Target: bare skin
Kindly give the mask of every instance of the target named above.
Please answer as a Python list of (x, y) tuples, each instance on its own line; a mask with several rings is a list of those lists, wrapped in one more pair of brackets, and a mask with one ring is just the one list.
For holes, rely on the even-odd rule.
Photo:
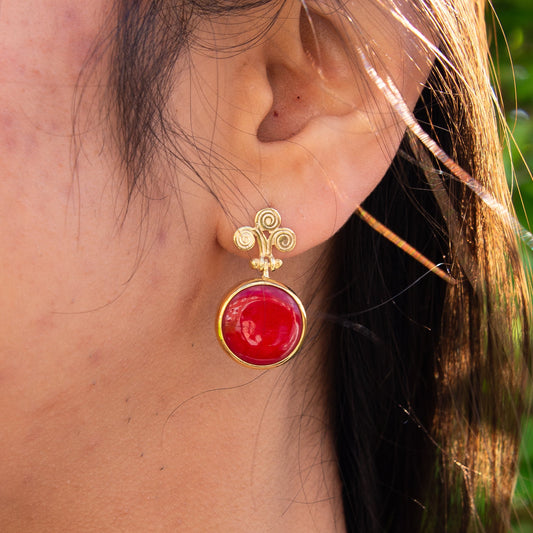
[[(181, 196), (165, 194), (166, 200), (153, 202), (147, 222), (142, 204), (134, 199), (126, 219), (121, 218), (127, 197), (116, 151), (106, 143), (109, 122), (92, 120), (103, 96), (97, 85), (86, 84), (83, 103), (74, 122), (72, 107), (79, 89), (79, 75), (101, 29), (109, 3), (102, 0), (86, 3), (58, 0), (24, 3), (6, 0), (0, 8), (0, 168), (0, 285), (3, 289), (0, 310), (0, 449), (0, 529), (5, 532), (60, 531), (343, 531), (342, 505), (321, 380), (314, 373), (321, 360), (320, 344), (309, 345), (299, 361), (264, 373), (238, 366), (219, 348), (213, 326), (219, 302), (234, 284), (254, 276), (246, 261), (231, 249), (232, 225), (216, 200), (201, 187), (180, 178)], [(362, 135), (373, 169), (348, 188), (344, 168), (358, 164), (342, 147), (336, 152), (334, 169), (326, 159), (304, 157), (323, 136), (322, 127), (332, 128), (330, 119), (313, 114), (309, 132), (305, 116), (298, 131), (300, 148), (293, 153), (293, 143), (261, 143), (255, 135), (273, 100), (267, 94), (261, 106), (265, 113), (237, 112), (234, 103), (218, 107), (221, 117), (232, 117), (231, 130), (244, 132), (246, 137), (219, 135), (235, 145), (219, 143), (229, 155), (241, 147), (241, 163), (251, 169), (259, 156), (269, 179), (254, 183), (249, 201), (257, 210), (267, 203), (281, 210), (284, 225), (294, 228), (301, 243), (277, 277), (302, 295), (308, 294), (314, 265), (327, 246), (327, 240), (379, 181), (402, 134), (396, 125), (390, 129), (390, 150), (384, 152), (373, 132), (357, 130), (367, 120), (349, 106), (339, 108), (334, 127), (349, 137), (350, 145)], [(260, 70), (257, 57), (272, 57), (266, 48), (256, 48), (236, 59), (218, 64), (219, 74), (236, 77), (220, 102), (229, 102), (232, 88), (246, 86)], [(279, 182), (287, 176), (305, 176), (310, 197), (299, 198), (301, 186), (294, 184), (295, 202)], [(196, 102), (187, 82), (177, 85), (170, 102)], [(212, 118), (199, 102), (190, 121), (198, 132)], [(298, 9), (289, 1), (288, 22), (277, 35), (287, 40)], [(195, 64), (204, 78), (209, 81), (214, 60), (198, 57)], [(92, 81), (105, 79), (106, 56), (97, 65)], [(73, 124), (92, 125), (72, 141)], [(253, 221), (236, 208), (231, 217), (249, 225)], [(179, 119), (192, 108), (186, 104), (175, 111)], [(420, 89), (420, 80), (409, 93), (413, 102)], [(347, 81), (331, 75), (331, 88)], [(261, 95), (261, 85), (254, 85), (254, 95)], [(276, 161), (289, 165), (289, 169), (274, 166)], [(246, 193), (247, 183), (235, 183)]]

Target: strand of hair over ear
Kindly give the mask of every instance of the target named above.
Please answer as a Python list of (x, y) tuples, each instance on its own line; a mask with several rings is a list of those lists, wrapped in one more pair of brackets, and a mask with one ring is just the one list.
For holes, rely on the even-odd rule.
[(371, 215), (360, 206), (356, 208), (355, 213), (366, 223), (373, 229), (416, 260), (430, 271), (434, 273), (447, 282), (453, 285), (458, 282), (446, 272), (438, 265), (433, 262), (387, 227)]
[(523, 227), (504, 205), (499, 202), (482, 184), (473, 177), (444, 152), (440, 146), (424, 131), (403, 99), (400, 92), (389, 75), (385, 81), (370, 63), (362, 49), (357, 47), (357, 52), (369, 77), (382, 93), (393, 108), (401, 118), (407, 127), (431, 153), (440, 162), (458, 179), (476, 194), (491, 210), (499, 215), (501, 220), (533, 251), (533, 234)]

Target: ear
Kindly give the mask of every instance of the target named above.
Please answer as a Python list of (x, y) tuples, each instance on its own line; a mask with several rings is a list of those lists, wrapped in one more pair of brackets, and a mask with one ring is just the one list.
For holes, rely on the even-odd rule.
[(252, 15), (230, 22), (210, 23), (209, 29), (215, 37), (212, 44), (218, 55), (206, 54), (204, 48), (192, 54), (193, 73), (202, 81), (189, 95), (191, 115), (181, 117), (181, 123), (189, 123), (195, 139), (209, 140), (210, 146), (224, 164), (223, 187), (214, 179), (211, 186), (224, 207), (218, 211), (217, 239), (226, 250), (237, 253), (231, 240), (237, 226), (251, 224), (257, 211), (270, 205), (281, 213), (283, 225), (294, 229), (298, 243), (292, 254), (302, 252), (326, 240), (341, 227), (354, 210), (371, 192), (385, 173), (397, 150), (405, 129), (385, 99), (369, 80), (354, 51), (356, 47), (371, 42), (373, 62), (401, 88), (405, 101), (413, 107), (422, 89), (431, 64), (426, 54), (413, 44), (413, 35), (373, 0), (347, 1), (348, 8), (357, 6), (357, 27), (348, 26), (345, 11), (321, 12), (297, 0), (287, 0), (264, 36), (255, 44), (227, 47), (227, 52), (221, 51), (221, 44), (229, 45), (237, 34), (242, 42), (253, 41), (262, 17)]

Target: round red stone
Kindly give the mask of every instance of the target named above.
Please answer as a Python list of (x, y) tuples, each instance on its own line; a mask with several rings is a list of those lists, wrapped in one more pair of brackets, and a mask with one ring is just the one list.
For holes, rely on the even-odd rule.
[(229, 302), (223, 311), (220, 328), (223, 339), (226, 345), (233, 354), (246, 363), (259, 366), (276, 365), (291, 355), (299, 345), (304, 331), (304, 323), (305, 319), (298, 303), (292, 295), (280, 287), (260, 282), (258, 284), (246, 287), (237, 292)]

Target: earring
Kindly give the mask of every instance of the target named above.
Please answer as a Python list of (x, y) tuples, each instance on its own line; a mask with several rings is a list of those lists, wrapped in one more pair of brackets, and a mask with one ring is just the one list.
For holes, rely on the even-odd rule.
[(257, 241), (260, 257), (251, 261), (251, 267), (262, 273), (261, 277), (240, 284), (229, 293), (221, 304), (217, 319), (217, 334), (222, 346), (229, 355), (243, 365), (255, 368), (273, 368), (286, 362), (300, 349), (305, 333), (307, 320), (304, 306), (296, 294), (283, 284), (270, 279), (270, 272), (281, 267), (282, 261), (273, 257), (272, 248), (276, 247), (279, 251), (286, 252), (293, 250), (296, 243), (295, 233), (287, 228), (281, 228), (281, 216), (274, 208), (266, 208), (256, 214), (254, 227), (243, 226), (234, 233), (234, 243), (239, 250), (251, 250)]

